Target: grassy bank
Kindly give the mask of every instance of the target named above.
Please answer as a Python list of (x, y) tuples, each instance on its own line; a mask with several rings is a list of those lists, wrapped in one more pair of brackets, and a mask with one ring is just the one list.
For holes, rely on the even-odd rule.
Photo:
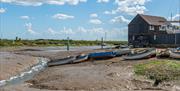
[(180, 79), (180, 61), (176, 61), (170, 60), (172, 61), (164, 60), (155, 60), (147, 63), (139, 64), (134, 67), (135, 69), (135, 74), (144, 76), (152, 80), (155, 80), (154, 86), (155, 84), (155, 86), (164, 81), (168, 81)]
[[(67, 44), (67, 40), (61, 40), (45, 39), (29, 40), (24, 40), (16, 38), (18, 39), (14, 40), (2, 39), (0, 41), (0, 46), (2, 47), (7, 46), (5, 47), (10, 46), (66, 46)], [(81, 40), (71, 40), (69, 41), (71, 46), (91, 46), (100, 45), (101, 43), (101, 41), (95, 40), (96, 41)], [(121, 45), (127, 44), (127, 41), (107, 41), (103, 42), (109, 45), (116, 45), (123, 44)]]

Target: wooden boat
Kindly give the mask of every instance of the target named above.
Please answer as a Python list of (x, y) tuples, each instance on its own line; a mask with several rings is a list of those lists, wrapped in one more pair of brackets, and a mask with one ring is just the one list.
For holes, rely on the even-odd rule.
[(124, 49), (120, 49), (113, 51), (116, 56), (120, 56), (125, 55), (131, 53), (131, 50), (128, 48), (122, 48)]
[(78, 56), (77, 56), (75, 60), (74, 59), (73, 63), (78, 63), (86, 61), (88, 59), (88, 55), (80, 55)]
[(96, 53), (91, 53), (88, 55), (90, 59), (103, 59), (115, 57), (115, 53), (113, 52), (100, 52)]
[(126, 60), (135, 60), (147, 58), (151, 57), (155, 55), (156, 55), (156, 49), (150, 48), (152, 49), (148, 49), (140, 53), (128, 55), (129, 56), (123, 56), (122, 58)]
[(177, 50), (179, 49), (171, 49), (169, 50), (170, 56), (170, 57), (176, 59), (180, 59), (180, 51)]
[(76, 57), (72, 56), (68, 56), (70, 57), (65, 58), (52, 61), (48, 62), (48, 64), (46, 64), (50, 67), (51, 66), (63, 65), (64, 64), (73, 63), (74, 60), (76, 60)]

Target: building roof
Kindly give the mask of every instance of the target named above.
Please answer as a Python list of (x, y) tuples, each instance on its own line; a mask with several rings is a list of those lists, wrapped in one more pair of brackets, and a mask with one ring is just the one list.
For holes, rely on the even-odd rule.
[(147, 15), (139, 14), (141, 18), (142, 17), (148, 24), (153, 25), (170, 25), (170, 21), (169, 23), (164, 17), (157, 16), (153, 16)]

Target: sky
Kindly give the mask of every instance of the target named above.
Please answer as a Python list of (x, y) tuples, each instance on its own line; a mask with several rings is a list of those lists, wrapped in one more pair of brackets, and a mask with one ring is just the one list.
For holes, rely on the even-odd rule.
[(180, 15), (179, 13), (180, 0), (0, 0), (0, 37), (7, 39), (13, 39), (17, 36), (23, 39), (65, 39), (68, 37), (75, 40), (100, 40), (103, 36), (107, 40), (127, 40), (128, 30), (127, 24), (138, 14), (142, 14), (160, 16), (170, 19), (171, 13), (173, 20), (177, 20)]

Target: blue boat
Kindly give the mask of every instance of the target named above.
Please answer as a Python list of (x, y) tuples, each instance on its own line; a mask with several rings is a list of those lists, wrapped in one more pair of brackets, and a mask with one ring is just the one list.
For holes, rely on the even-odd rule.
[(175, 49), (178, 51), (180, 51), (180, 47), (179, 47)]
[(112, 58), (116, 56), (114, 52), (99, 52), (95, 53), (91, 53), (88, 55), (90, 59), (99, 59)]

